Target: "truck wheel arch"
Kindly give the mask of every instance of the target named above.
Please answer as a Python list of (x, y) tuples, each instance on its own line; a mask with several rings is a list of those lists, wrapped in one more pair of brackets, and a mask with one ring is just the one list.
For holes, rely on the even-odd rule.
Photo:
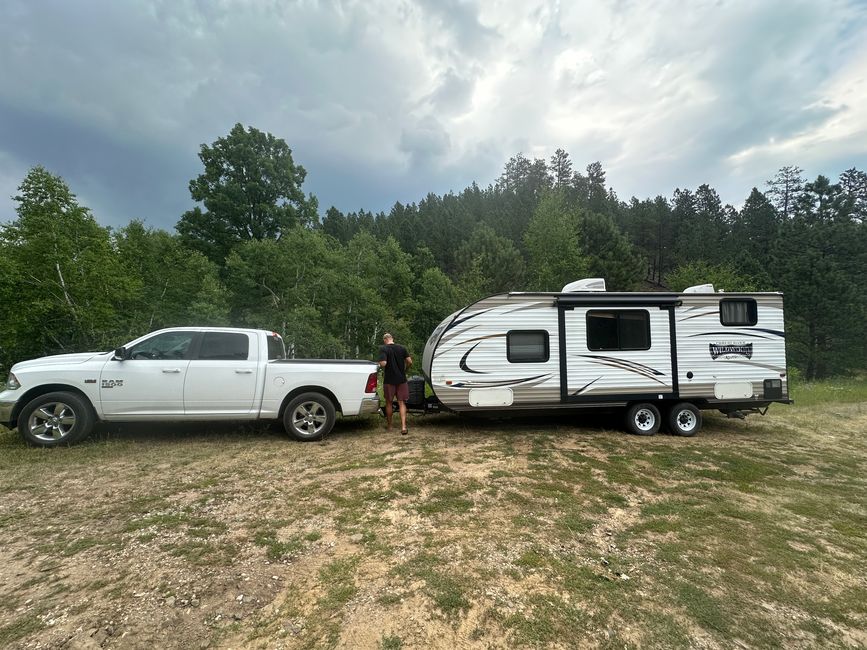
[(17, 420), (20, 413), (27, 404), (35, 398), (48, 393), (57, 392), (65, 392), (74, 393), (85, 401), (90, 407), (97, 420), (100, 420), (96, 409), (91, 399), (80, 388), (66, 384), (46, 384), (32, 387), (18, 399), (12, 412), (11, 417), (10, 428), (17, 426)]
[(310, 392), (320, 393), (329, 399), (332, 403), (336, 411), (342, 413), (342, 408), (334, 393), (330, 390), (321, 386), (311, 385), (305, 385), (294, 389), (286, 395), (281, 404), (278, 413), (278, 419), (282, 420), (287, 405), (297, 396), (303, 393)]

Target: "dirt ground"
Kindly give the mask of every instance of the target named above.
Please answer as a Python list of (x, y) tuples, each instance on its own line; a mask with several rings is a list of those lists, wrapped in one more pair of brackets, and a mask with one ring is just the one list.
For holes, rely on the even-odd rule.
[(0, 435), (0, 648), (288, 648), (737, 647), (867, 647), (867, 441), (867, 403), (829, 403), (808, 408), (774, 407), (768, 416), (739, 421), (710, 416), (697, 438), (626, 436), (608, 419), (477, 421), (446, 415), (412, 418), (410, 436), (384, 433), (380, 420), (342, 421), (324, 443), (295, 443), (279, 432), (234, 426), (114, 426), (79, 446), (56, 450), (27, 449), (12, 431)]

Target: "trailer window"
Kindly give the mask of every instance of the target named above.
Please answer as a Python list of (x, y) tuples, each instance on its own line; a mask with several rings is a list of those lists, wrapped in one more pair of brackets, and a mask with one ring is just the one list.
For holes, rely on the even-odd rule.
[(650, 330), (649, 313), (645, 310), (623, 310), (619, 311), (587, 311), (587, 346), (589, 350), (598, 351), (639, 350), (646, 350), (650, 348)]
[(757, 324), (757, 305), (755, 299), (724, 299), (720, 301), (720, 321), (723, 326), (753, 326)]
[(507, 336), (507, 358), (510, 363), (522, 363), (545, 362), (549, 361), (549, 336), (547, 331), (542, 330), (534, 331), (508, 331)]

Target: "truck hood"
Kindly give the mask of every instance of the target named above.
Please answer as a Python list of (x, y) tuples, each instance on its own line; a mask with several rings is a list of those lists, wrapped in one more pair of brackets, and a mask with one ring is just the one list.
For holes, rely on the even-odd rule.
[(67, 365), (80, 364), (88, 361), (96, 357), (105, 356), (109, 356), (111, 352), (89, 352), (85, 353), (79, 353), (55, 355), (47, 356), (21, 362), (14, 365), (11, 370), (14, 371), (52, 365)]

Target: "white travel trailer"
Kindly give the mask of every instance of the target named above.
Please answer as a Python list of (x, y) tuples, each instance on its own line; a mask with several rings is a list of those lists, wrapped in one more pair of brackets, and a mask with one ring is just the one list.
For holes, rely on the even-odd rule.
[(424, 349), (423, 372), (441, 406), (457, 412), (507, 412), (552, 411), (556, 409), (625, 408), (627, 428), (633, 433), (652, 436), (664, 423), (673, 434), (692, 436), (702, 427), (700, 409), (717, 409), (734, 417), (766, 409), (771, 402), (790, 403), (788, 392), (782, 293), (715, 293), (712, 285), (693, 286), (682, 293), (608, 293), (602, 279), (588, 279), (569, 284), (559, 293), (514, 292), (487, 297), (449, 316), (433, 332)]

